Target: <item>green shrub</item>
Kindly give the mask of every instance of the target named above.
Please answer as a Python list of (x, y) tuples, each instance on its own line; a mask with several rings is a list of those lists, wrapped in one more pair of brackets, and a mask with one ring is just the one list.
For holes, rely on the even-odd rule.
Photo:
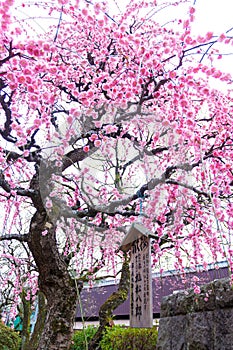
[[(119, 326), (115, 326), (107, 329), (100, 343), (101, 347), (101, 350), (154, 350), (156, 346), (158, 332), (155, 327), (151, 328), (126, 328)], [(76, 331), (73, 336), (73, 344), (70, 350), (86, 350), (86, 341), (89, 342), (96, 332), (97, 328), (93, 326), (89, 326), (85, 328), (85, 334), (84, 330)], [(86, 339), (84, 338), (86, 334)]]
[(19, 348), (20, 342), (20, 338), (18, 334), (13, 330), (10, 328), (6, 326), (0, 321), (0, 349), (3, 350), (18, 350)]
[(124, 328), (117, 326), (107, 329), (100, 344), (102, 350), (151, 350), (155, 349), (157, 340), (158, 332), (155, 327), (151, 328)]
[(73, 336), (73, 343), (70, 349), (71, 350), (85, 350), (86, 348), (86, 342), (89, 342), (96, 332), (97, 330), (97, 328), (93, 326), (89, 326), (84, 329), (85, 330), (76, 331)]

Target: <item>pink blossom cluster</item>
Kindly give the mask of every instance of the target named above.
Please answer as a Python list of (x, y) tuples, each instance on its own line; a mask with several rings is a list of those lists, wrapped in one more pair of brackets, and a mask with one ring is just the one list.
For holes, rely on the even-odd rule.
[[(30, 221), (38, 208), (43, 206), (51, 220), (52, 213), (59, 208), (56, 216), (58, 251), (68, 257), (72, 254), (72, 263), (77, 276), (87, 273), (87, 278), (92, 284), (94, 272), (106, 267), (107, 273), (112, 269), (116, 273), (117, 258), (115, 252), (128, 227), (140, 217), (141, 222), (154, 234), (152, 261), (154, 267), (159, 268), (162, 260), (172, 254), (174, 268), (184, 271), (187, 264), (194, 269), (199, 263), (206, 269), (209, 261), (227, 260), (233, 271), (232, 228), (233, 141), (232, 124), (233, 107), (232, 94), (232, 77), (215, 66), (216, 57), (222, 57), (218, 47), (219, 43), (230, 50), (233, 40), (226, 32), (216, 36), (210, 31), (203, 35), (193, 35), (192, 24), (195, 20), (195, 7), (190, 7), (186, 18), (179, 20), (174, 30), (168, 25), (161, 26), (156, 17), (146, 17), (143, 11), (159, 9), (163, 1), (131, 1), (122, 15), (107, 15), (108, 3), (60, 0), (49, 8), (49, 15), (60, 16), (61, 6), (63, 17), (58, 26), (52, 26), (45, 34), (34, 37), (28, 32), (26, 38), (12, 23), (10, 12), (14, 2), (9, 0), (0, 3), (1, 29), (0, 74), (1, 92), (0, 151), (0, 202), (3, 207), (2, 228), (3, 235), (22, 232), (30, 228)], [(28, 299), (35, 295), (37, 287), (34, 274), (27, 275)], [(213, 88), (211, 84), (214, 79), (226, 85), (225, 91)], [(43, 227), (41, 234), (45, 242), (49, 237), (49, 228)], [(36, 191), (41, 191), (42, 204), (32, 199)], [(37, 169), (46, 160), (48, 166), (43, 173), (37, 174)], [(185, 1), (178, 1), (170, 6), (187, 5)], [(39, 189), (33, 185), (40, 174)], [(199, 295), (200, 289), (194, 282), (194, 292)], [(18, 285), (23, 282), (17, 279), (17, 291), (21, 290)], [(55, 175), (51, 176), (51, 168)]]

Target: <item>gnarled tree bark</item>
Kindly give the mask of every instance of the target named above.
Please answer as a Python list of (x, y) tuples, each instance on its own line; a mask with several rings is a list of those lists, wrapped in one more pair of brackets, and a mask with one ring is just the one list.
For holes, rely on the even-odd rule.
[[(37, 350), (65, 350), (69, 349), (71, 340), (76, 309), (77, 292), (75, 287), (75, 283), (69, 274), (66, 263), (62, 255), (59, 253), (56, 241), (56, 227), (50, 220), (46, 212), (41, 212), (37, 211), (34, 215), (31, 222), (29, 235), (28, 244), (36, 263), (39, 274), (39, 289), (44, 294), (46, 301), (46, 312), (43, 332), (38, 343)], [(41, 235), (44, 230), (48, 230), (46, 235)]]

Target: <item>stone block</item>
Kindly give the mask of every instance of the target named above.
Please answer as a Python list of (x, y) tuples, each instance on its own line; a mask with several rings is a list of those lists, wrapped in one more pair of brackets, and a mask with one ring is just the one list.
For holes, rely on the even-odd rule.
[[(156, 350), (233, 350), (233, 334), (232, 330), (233, 320), (233, 290), (227, 278), (222, 280), (216, 280), (201, 287), (201, 293), (197, 295), (191, 290), (187, 292), (180, 292), (169, 296), (163, 299), (161, 306), (161, 316), (159, 328), (158, 342)], [(208, 300), (205, 299), (208, 294)]]

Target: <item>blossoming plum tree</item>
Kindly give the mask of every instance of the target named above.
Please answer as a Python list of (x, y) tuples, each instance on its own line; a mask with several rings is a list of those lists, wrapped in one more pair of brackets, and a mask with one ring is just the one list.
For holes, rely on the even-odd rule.
[[(92, 1), (72, 1), (60, 0), (55, 4), (35, 4), (35, 9), (46, 11), (51, 18), (58, 18), (58, 23), (46, 26), (44, 34), (36, 35), (27, 23), (16, 21), (13, 0), (1, 1), (0, 99), (1, 110), (0, 123), (0, 178), (2, 218), (0, 239), (5, 250), (8, 242), (15, 240), (24, 244), (33, 258), (38, 276), (38, 290), (44, 294), (46, 301), (45, 325), (36, 349), (67, 349), (70, 343), (77, 299), (77, 280), (90, 278), (102, 268), (116, 270), (116, 250), (129, 225), (140, 216), (142, 223), (156, 235), (153, 245), (153, 263), (156, 267), (162, 257), (170, 249), (174, 254), (174, 266), (182, 270), (188, 261), (193, 269), (199, 262), (206, 268), (208, 260), (205, 251), (208, 250), (212, 260), (227, 259), (232, 270), (232, 256), (231, 235), (233, 226), (232, 211), (233, 158), (232, 121), (233, 104), (230, 75), (222, 72), (215, 67), (215, 57), (221, 57), (218, 44), (231, 45), (233, 41), (229, 31), (218, 36), (209, 32), (203, 36), (194, 36), (191, 29), (195, 19), (195, 9), (186, 1), (163, 3), (159, 1), (131, 1), (122, 13), (111, 16), (111, 4)], [(184, 18), (165, 25), (156, 17), (162, 8), (178, 7), (187, 12)], [(227, 87), (224, 93), (211, 86), (213, 80), (225, 82)]]

